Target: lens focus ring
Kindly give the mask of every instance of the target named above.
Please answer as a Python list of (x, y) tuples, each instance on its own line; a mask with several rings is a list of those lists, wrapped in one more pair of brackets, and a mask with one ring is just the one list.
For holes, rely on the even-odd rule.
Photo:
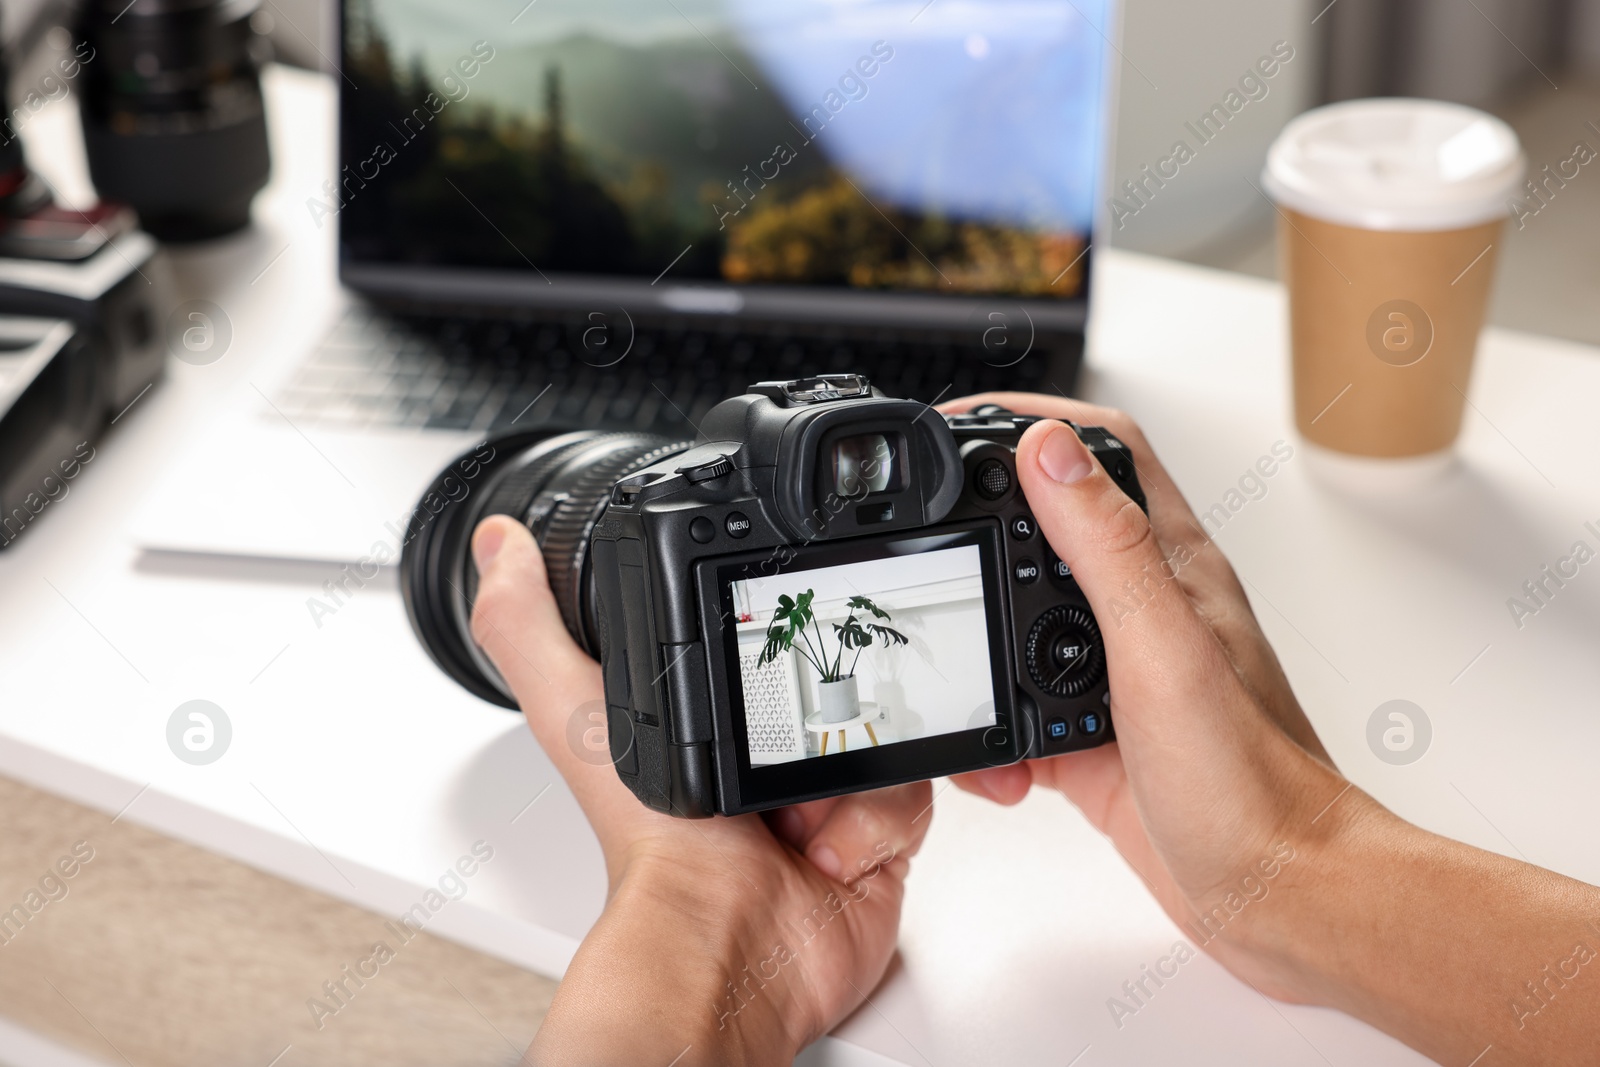
[(583, 463), (573, 477), (556, 477), (528, 504), (527, 513), (538, 511), (541, 496), (555, 494), (554, 506), (547, 512), (541, 544), (550, 584), (568, 628), (575, 640), (593, 656), (600, 650), (589, 647), (587, 620), (583, 616), (590, 610), (583, 583), (589, 537), (610, 496), (610, 490), (618, 480), (688, 447), (690, 442), (672, 442), (652, 434), (616, 434), (589, 441), (593, 449), (584, 449), (569, 459), (569, 464)]

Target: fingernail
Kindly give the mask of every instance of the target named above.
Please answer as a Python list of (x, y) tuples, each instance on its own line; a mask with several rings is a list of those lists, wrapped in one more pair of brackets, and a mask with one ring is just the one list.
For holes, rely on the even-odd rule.
[(1091, 472), (1093, 460), (1079, 438), (1071, 429), (1063, 425), (1058, 425), (1041, 442), (1037, 454), (1039, 465), (1050, 478), (1062, 484), (1071, 484), (1083, 479)]
[(813, 847), (807, 854), (813, 865), (830, 878), (837, 879), (843, 869), (843, 865), (836, 851), (830, 846), (824, 844)]
[(498, 523), (480, 525), (474, 535), (471, 546), (475, 563), (480, 572), (487, 570), (500, 550), (505, 534)]

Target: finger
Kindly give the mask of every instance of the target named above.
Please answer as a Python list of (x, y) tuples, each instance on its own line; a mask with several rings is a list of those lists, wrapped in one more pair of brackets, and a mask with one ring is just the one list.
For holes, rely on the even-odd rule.
[(1178, 487), (1155, 454), (1143, 432), (1131, 417), (1120, 411), (1069, 398), (1021, 393), (989, 393), (958, 399), (940, 407), (942, 412), (959, 413), (984, 404), (997, 404), (1015, 412), (1071, 421), (1081, 426), (1102, 426), (1112, 431), (1129, 447), (1138, 480), (1146, 495), (1152, 524), (1167, 556), (1183, 545), (1199, 567), (1220, 568), (1218, 573), (1243, 601), (1243, 592), (1220, 552), (1201, 552), (1211, 541)]
[(650, 814), (622, 784), (609, 760), (595, 763), (581, 758), (568, 739), (568, 720), (604, 697), (599, 668), (571, 639), (552, 594), (539, 550), (527, 528), (503, 515), (485, 519), (473, 534), (472, 549), (480, 577), (472, 618), (471, 633), (513, 691), (538, 742), (568, 784), (606, 844), (609, 829), (638, 821)]
[(1056, 421), (1043, 421), (1028, 428), (1017, 445), (1018, 479), (1043, 533), (1058, 556), (1066, 561), (1097, 618), (1105, 644), (1114, 713), (1119, 706), (1128, 709), (1118, 720), (1119, 735), (1130, 726), (1159, 732), (1161, 743), (1183, 744), (1212, 724), (1185, 720), (1170, 713), (1176, 707), (1217, 708), (1216, 678), (1239, 682), (1217, 639), (1177, 583), (1164, 579), (1164, 559), (1147, 515), (1113, 481), (1071, 429)]
[[(1086, 819), (1099, 831), (1113, 837), (1119, 848), (1143, 834), (1134, 811), (1124, 802), (1127, 783), (1127, 775), (1118, 743), (1114, 741), (1098, 747), (1030, 762), (1035, 776), (1040, 783), (1057, 789), (1082, 812)], [(1114, 821), (1118, 816), (1130, 812), (1135, 815), (1130, 826), (1120, 827)]]
[(1034, 780), (1030, 764), (1026, 761), (953, 776), (951, 780), (958, 788), (984, 797), (1002, 805), (1009, 806), (1020, 802), (1030, 790)]
[(841, 798), (833, 797), (775, 809), (765, 812), (763, 816), (774, 835), (798, 851), (804, 853), (811, 839)]
[(840, 797), (808, 842), (804, 855), (826, 876), (849, 883), (876, 870), (909, 860), (921, 846), (931, 820), (932, 784), (925, 781)]
[(1088, 823), (1112, 841), (1121, 856), (1159, 902), (1173, 914), (1186, 914), (1187, 902), (1177, 890), (1169, 870), (1153, 844), (1140, 813), (1139, 805), (1126, 803), (1129, 781), (1118, 743), (1114, 742), (1096, 748), (1033, 761), (1031, 765), (1040, 784), (1055, 787), (1082, 813)]
[(1063, 396), (1005, 392), (980, 394), (951, 401), (938, 408), (945, 413), (961, 413), (989, 403), (1020, 413), (1068, 419), (1080, 425), (1102, 425), (1117, 435), (1132, 451), (1136, 473), (1147, 498), (1150, 519), (1166, 562), (1161, 576), (1170, 574), (1191, 600), (1196, 611), (1217, 636), (1242, 683), (1254, 693), (1277, 724), (1310, 753), (1327, 762), (1328, 755), (1296, 700), (1276, 655), (1265, 638), (1240, 579), (1155, 454), (1141, 428), (1123, 412)]
[[(529, 530), (506, 515), (496, 515), (482, 521), (474, 532), (471, 547), (480, 582), (473, 607), (472, 634), (517, 694), (588, 688), (598, 677), (598, 667), (571, 639), (552, 593), (540, 552)], [(527, 641), (516, 641), (514, 635), (527, 636)]]
[(1126, 610), (1124, 600), (1141, 592), (1139, 615), (1150, 614), (1145, 627), (1171, 627), (1180, 635), (1197, 631), (1201, 625), (1188, 600), (1169, 582), (1153, 582), (1151, 577), (1162, 573), (1164, 560), (1150, 517), (1119, 488), (1071, 429), (1057, 421), (1042, 421), (1031, 426), (1017, 443), (1016, 460), (1019, 481), (1036, 518), (1055, 551), (1066, 561), (1097, 614), (1114, 606)]

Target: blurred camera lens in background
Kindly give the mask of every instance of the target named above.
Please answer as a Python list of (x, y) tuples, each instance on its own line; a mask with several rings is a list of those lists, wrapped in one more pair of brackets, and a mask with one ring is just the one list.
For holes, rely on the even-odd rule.
[(882, 491), (891, 484), (893, 472), (893, 451), (886, 436), (882, 434), (861, 434), (842, 439), (835, 444), (833, 460), (835, 492), (843, 497)]
[(145, 228), (161, 240), (199, 240), (232, 232), (249, 224), (251, 200), (267, 181), (270, 165), (259, 73), (270, 47), (251, 22), (259, 0), (86, 0), (77, 25), (78, 39), (94, 51), (85, 59), (81, 116), (92, 182), (103, 198), (127, 203), (136, 209)]

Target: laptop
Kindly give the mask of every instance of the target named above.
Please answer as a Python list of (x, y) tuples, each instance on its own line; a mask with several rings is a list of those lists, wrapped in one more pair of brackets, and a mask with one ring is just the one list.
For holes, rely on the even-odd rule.
[(488, 435), (511, 428), (615, 427), (689, 438), (711, 405), (759, 380), (853, 370), (887, 393), (931, 403), (990, 388), (1071, 392), (1084, 344), (1096, 192), (1105, 157), (1111, 0), (855, 0), (544, 0), (494, 5), (445, 0), (346, 0), (342, 3), (339, 192), (324, 204), (337, 219), (344, 313), (277, 388), (253, 396), (205, 450), (216, 471), (180, 471), (137, 535), (146, 548), (328, 561), (356, 561), (395, 537), (435, 470)]

